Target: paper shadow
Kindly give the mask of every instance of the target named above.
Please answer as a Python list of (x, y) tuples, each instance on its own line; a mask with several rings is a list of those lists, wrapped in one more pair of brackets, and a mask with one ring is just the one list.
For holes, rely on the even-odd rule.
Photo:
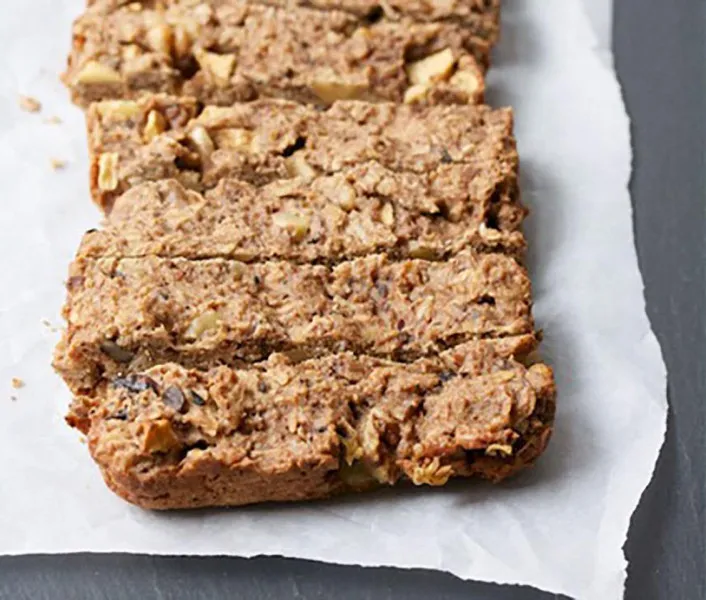
[(486, 95), (487, 103), (493, 106), (504, 106), (510, 104), (503, 100), (505, 86), (503, 79), (495, 77), (496, 73), (504, 69), (530, 65), (538, 61), (541, 50), (538, 35), (521, 2), (503, 4), (501, 19), (501, 37), (491, 56), (491, 67), (487, 76), (487, 91)]

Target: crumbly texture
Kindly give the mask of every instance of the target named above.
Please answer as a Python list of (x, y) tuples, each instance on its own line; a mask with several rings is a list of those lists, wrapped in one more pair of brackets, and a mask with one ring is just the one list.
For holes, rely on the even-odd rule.
[(375, 104), (352, 101), (338, 102), (324, 111), (286, 101), (265, 100), (224, 107), (208, 106), (202, 109), (194, 100), (163, 95), (149, 95), (136, 101), (108, 101), (92, 105), (87, 114), (91, 168), (91, 189), (95, 202), (108, 213), (115, 199), (140, 182), (174, 178), (187, 187), (202, 192), (215, 187), (222, 178), (237, 178), (259, 186), (276, 180), (297, 177), (309, 179), (321, 174), (335, 174), (347, 167), (359, 167), (372, 161), (395, 173), (416, 173), (437, 196), (445, 196), (447, 205), (461, 194), (473, 194), (478, 189), (513, 189), (516, 197), (518, 160), (513, 129), (513, 115), (510, 109), (493, 110), (485, 106), (446, 106), (414, 107), (385, 103)]
[(203, 195), (185, 188), (175, 180), (141, 184), (127, 192), (116, 201), (103, 229), (87, 231), (78, 254), (87, 257), (137, 257), (149, 255), (195, 259), (230, 258), (246, 262), (280, 259), (301, 263), (330, 263), (374, 253), (384, 253), (394, 258), (423, 258), (439, 260), (471, 247), (480, 251), (502, 251), (520, 258), (526, 245), (520, 227), (526, 211), (515, 199), (515, 186), (504, 190), (505, 182), (490, 182), (471, 165), (444, 165), (434, 180), (424, 175), (391, 172), (374, 162), (340, 170), (336, 175), (318, 176), (311, 180), (296, 178), (281, 180), (259, 187), (240, 180), (226, 179)]
[(524, 268), (512, 258), (499, 254), (478, 254), (466, 250), (444, 262), (420, 260), (392, 261), (382, 254), (343, 262), (333, 267), (322, 265), (299, 265), (280, 261), (251, 264), (222, 259), (194, 260), (147, 257), (132, 259), (77, 259), (72, 266), (65, 315), (68, 325), (55, 364), (73, 391), (91, 389), (103, 377), (112, 377), (173, 360), (187, 367), (208, 368), (218, 364), (232, 365), (262, 360), (274, 352), (290, 352), (300, 356), (316, 356), (342, 350), (404, 360), (431, 355), (456, 344), (482, 337), (500, 337), (533, 332), (530, 283)]
[(477, 46), (479, 52), (487, 52), (487, 48), (496, 42), (499, 35), (500, 7), (500, 0), (446, 0), (442, 2), (425, 0), (331, 0), (260, 0), (262, 3), (285, 7), (294, 5), (316, 8), (323, 10), (338, 10), (345, 11), (372, 22), (384, 19), (395, 21), (406, 18), (421, 22), (433, 22), (444, 21), (461, 24), (472, 35), (471, 42)]
[[(500, 0), (446, 0), (442, 2), (431, 2), (427, 0), (335, 0), (250, 0), (255, 4), (269, 5), (284, 8), (301, 7), (312, 8), (327, 11), (341, 11), (352, 14), (364, 22), (371, 24), (381, 20), (398, 21), (405, 19), (420, 22), (449, 22), (461, 25), (467, 31), (469, 48), (474, 48), (479, 60), (486, 59), (489, 49), (499, 38)], [(93, 5), (99, 3), (104, 7), (115, 7), (126, 4), (126, 0), (88, 0), (87, 5)]]
[(21, 109), (26, 112), (33, 113), (37, 113), (41, 111), (42, 107), (41, 103), (34, 97), (21, 95), (18, 99), (18, 104)]
[(132, 98), (144, 92), (163, 92), (193, 96), (204, 102), (226, 105), (262, 97), (276, 97), (325, 106), (338, 99), (427, 103), (466, 103), (483, 101), (483, 68), (472, 52), (487, 58), (488, 46), (483, 40), (477, 50), (471, 30), (449, 22), (421, 23), (384, 19), (372, 24), (348, 12), (265, 6), (245, 0), (181, 0), (120, 4), (112, 0), (96, 0), (74, 24), (72, 49), (64, 78), (76, 103), (85, 106), (94, 101), (112, 98)]
[(479, 476), (498, 481), (534, 462), (544, 449), (551, 434), (556, 390), (550, 369), (542, 364), (526, 367), (514, 357), (524, 355), (534, 346), (532, 335), (515, 338), (471, 342), (411, 365), (342, 353), (296, 363), (276, 354), (265, 363), (236, 370), (223, 365), (203, 372), (168, 363), (105, 383), (100, 398), (78, 396), (67, 419), (87, 435), (89, 447), (109, 486), (124, 499), (147, 508), (165, 509), (248, 504), (253, 502), (303, 500), (408, 481), (418, 485), (442, 485), (455, 476)]

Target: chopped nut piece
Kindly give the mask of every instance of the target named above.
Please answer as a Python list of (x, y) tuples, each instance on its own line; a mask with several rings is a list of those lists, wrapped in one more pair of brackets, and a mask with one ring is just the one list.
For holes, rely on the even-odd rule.
[(411, 83), (416, 85), (420, 84), (425, 85), (431, 84), (435, 82), (448, 79), (454, 67), (455, 63), (454, 55), (451, 49), (447, 48), (408, 65), (407, 70), (408, 76)]
[(217, 148), (223, 148), (233, 150), (245, 150), (249, 149), (252, 141), (252, 132), (245, 129), (230, 128), (215, 131), (213, 135), (215, 142)]
[(221, 323), (221, 319), (217, 312), (212, 310), (209, 310), (193, 319), (185, 333), (186, 337), (190, 339), (197, 339), (218, 327)]
[(152, 49), (166, 55), (171, 55), (174, 42), (174, 36), (172, 30), (168, 25), (162, 23), (153, 27), (147, 31), (146, 36), (147, 42)]
[(273, 220), (276, 226), (288, 230), (293, 240), (299, 241), (307, 235), (310, 224), (310, 217), (291, 212), (279, 212), (273, 215)]
[(97, 84), (120, 83), (122, 79), (119, 73), (110, 67), (93, 60), (87, 63), (76, 76), (76, 82), (82, 84)]
[(202, 160), (207, 159), (212, 154), (215, 149), (214, 143), (205, 129), (200, 126), (196, 126), (191, 130), (187, 136), (189, 140), (193, 143)]
[(459, 70), (451, 76), (449, 82), (452, 86), (465, 92), (471, 97), (478, 91), (480, 84), (474, 73), (464, 70)]
[(313, 167), (307, 163), (303, 156), (297, 155), (296, 153), (288, 158), (286, 164), (288, 171), (292, 177), (300, 177), (306, 180), (310, 180), (316, 177), (317, 173)]
[(145, 435), (143, 441), (143, 450), (149, 452), (167, 452), (179, 446), (179, 442), (169, 421), (165, 419), (161, 419), (147, 424)]
[(130, 44), (122, 47), (122, 58), (129, 60), (135, 59), (141, 56), (144, 52), (141, 47), (135, 44)]
[(338, 205), (342, 209), (349, 212), (357, 207), (357, 195), (355, 189), (350, 184), (345, 181), (341, 181), (330, 190), (326, 192), (328, 197)]
[(410, 257), (415, 259), (432, 260), (436, 257), (435, 252), (431, 249), (417, 242), (412, 242), (410, 245), (410, 252), (409, 250)]
[(41, 103), (36, 99), (30, 96), (19, 96), (18, 102), (19, 106), (23, 111), (32, 113), (36, 113), (40, 111), (42, 107)]
[(65, 168), (67, 164), (67, 162), (63, 160), (54, 158), (52, 158), (51, 160), (50, 158), (50, 163), (53, 170), (60, 170)]
[(183, 27), (178, 26), (173, 29), (173, 44), (175, 55), (178, 57), (183, 57), (188, 55), (191, 50), (192, 41), (190, 35)]
[(118, 153), (112, 152), (110, 153), (103, 153), (99, 159), (98, 187), (102, 190), (107, 191), (111, 191), (116, 189), (118, 185), (118, 175), (117, 170), (119, 157)]
[(491, 456), (495, 456), (510, 457), (513, 453), (513, 449), (511, 445), (507, 444), (491, 444), (485, 449), (485, 454)]
[(335, 77), (327, 78), (317, 79), (312, 82), (311, 87), (315, 94), (325, 103), (330, 104), (338, 100), (347, 100), (358, 99), (365, 92), (365, 86), (346, 83), (341, 81), (337, 81)]
[(25, 385), (23, 380), (19, 378), (15, 377), (13, 377), (11, 381), (11, 384), (14, 389), (19, 389), (21, 388)]
[(167, 122), (164, 116), (158, 110), (151, 110), (148, 115), (143, 133), (143, 137), (146, 142), (149, 142), (157, 136), (165, 131), (167, 126)]
[(409, 87), (406, 91), (404, 97), (404, 103), (411, 104), (423, 101), (426, 97), (429, 90), (429, 85), (425, 84), (416, 84)]
[(380, 216), (381, 220), (386, 226), (390, 227), (394, 225), (394, 211), (392, 206), (389, 202), (382, 207)]
[(118, 120), (129, 120), (139, 115), (141, 111), (138, 103), (133, 101), (125, 100), (107, 100), (95, 104), (96, 110), (102, 118), (108, 118)]
[(195, 56), (201, 68), (209, 72), (216, 78), (218, 82), (224, 84), (228, 82), (233, 72), (236, 63), (234, 55), (230, 54), (222, 55), (202, 50), (196, 53)]
[(228, 119), (232, 114), (232, 108), (223, 106), (207, 105), (194, 121), (199, 122), (205, 122), (216, 121), (222, 119)]

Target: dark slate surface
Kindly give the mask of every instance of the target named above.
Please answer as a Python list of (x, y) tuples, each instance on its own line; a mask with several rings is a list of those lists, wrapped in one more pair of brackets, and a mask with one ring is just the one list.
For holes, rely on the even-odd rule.
[[(706, 243), (706, 2), (699, 0), (616, 0), (615, 45), (617, 63), (633, 125), (636, 169), (632, 184), (638, 252), (645, 281), (649, 314), (663, 347), (670, 375), (670, 428), (656, 474), (633, 520), (627, 551), (630, 561), (627, 599), (706, 600), (705, 494), (706, 490), (706, 313)], [(329, 566), (311, 562), (279, 559), (195, 559), (118, 555), (76, 555), (68, 556), (36, 556), (0, 559), (0, 600), (48, 599), (131, 600), (167, 599), (210, 600), (217, 598), (264, 600), (297, 599), (378, 600), (465, 599), (486, 600), (537, 600), (556, 597), (531, 590), (465, 582), (443, 573)]]

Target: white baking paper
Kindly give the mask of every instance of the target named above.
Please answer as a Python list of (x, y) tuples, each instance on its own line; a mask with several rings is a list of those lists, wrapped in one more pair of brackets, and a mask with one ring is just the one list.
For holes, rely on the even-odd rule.
[[(546, 455), (533, 471), (500, 487), (463, 481), (441, 490), (388, 491), (322, 503), (181, 514), (153, 514), (129, 506), (106, 490), (79, 437), (61, 422), (70, 396), (48, 365), (57, 335), (41, 321), (58, 324), (66, 269), (83, 231), (97, 223), (98, 214), (88, 199), (84, 121), (57, 80), (68, 45), (70, 21), (81, 9), (84, 0), (28, 0), (7, 5), (0, 20), (0, 191), (0, 554), (119, 551), (168, 554), (285, 555), (340, 563), (441, 569), (465, 578), (529, 585), (582, 599), (616, 599), (622, 596), (626, 565), (622, 550), (631, 514), (651, 476), (666, 427), (665, 371), (657, 343), (645, 315), (642, 284), (634, 251), (628, 183), (631, 159), (629, 126), (616, 77), (600, 56), (599, 45), (579, 0), (506, 0), (502, 41), (490, 79), (492, 102), (516, 106), (524, 196), (533, 213), (527, 224), (538, 323), (545, 329), (544, 356), (556, 369), (560, 401), (555, 435)], [(40, 115), (19, 111), (17, 95), (35, 95), (44, 105)], [(69, 161), (65, 170), (52, 171), (51, 158)], [(57, 114), (64, 123), (49, 125), (42, 120)], [(20, 390), (10, 386), (13, 376), (26, 382)]]

